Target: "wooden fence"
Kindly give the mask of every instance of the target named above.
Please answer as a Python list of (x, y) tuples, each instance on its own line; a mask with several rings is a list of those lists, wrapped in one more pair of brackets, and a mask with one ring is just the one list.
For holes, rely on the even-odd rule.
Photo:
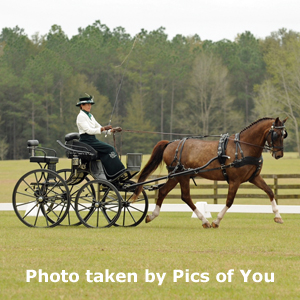
[[(262, 174), (262, 176), (273, 191), (275, 195), (275, 199), (279, 202), (278, 200), (291, 199), (300, 199), (300, 174), (282, 174), (276, 175)], [(196, 187), (192, 181), (191, 181), (190, 185), (192, 197), (193, 200), (208, 199), (213, 199), (213, 204), (218, 204), (218, 199), (226, 199), (227, 197), (228, 184), (224, 181), (210, 181), (201, 179), (196, 181), (197, 185)], [(253, 199), (262, 198), (266, 199), (267, 195), (262, 191), (258, 188), (252, 184), (248, 183), (243, 183), (240, 187), (237, 194), (235, 198), (242, 198), (244, 199), (249, 198)], [(180, 192), (180, 187), (178, 184), (173, 190), (165, 199), (181, 199)], [(148, 195), (149, 199), (157, 199), (158, 194), (158, 190), (156, 190)], [(251, 194), (248, 192), (244, 193), (246, 189), (255, 189), (256, 193)], [(152, 175), (151, 179), (159, 178), (160, 176)], [(163, 183), (157, 181), (152, 185)], [(208, 193), (203, 193), (203, 190), (208, 190)], [(284, 181), (281, 185), (279, 181)], [(206, 183), (208, 182), (213, 182), (211, 183)], [(205, 183), (201, 183), (204, 181)]]

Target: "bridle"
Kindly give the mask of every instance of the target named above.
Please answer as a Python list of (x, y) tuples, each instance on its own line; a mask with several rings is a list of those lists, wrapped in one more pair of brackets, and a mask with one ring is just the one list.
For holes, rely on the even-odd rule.
[[(277, 126), (275, 126), (275, 123), (273, 123), (266, 137), (266, 144), (263, 146), (258, 145), (247, 142), (241, 141), (239, 139), (239, 143), (264, 149), (265, 150), (272, 151), (270, 152), (275, 153), (283, 150), (285, 148), (283, 147), (275, 146), (274, 143), (279, 136), (279, 135), (275, 130), (281, 129), (281, 135), (284, 140), (288, 135), (287, 131), (285, 129), (285, 125)], [(269, 146), (269, 143), (267, 141), (269, 134), (271, 137), (271, 142)], [(235, 139), (227, 138), (230, 140), (236, 141), (235, 140)]]
[(275, 153), (279, 151), (281, 151), (285, 148), (283, 146), (279, 147), (274, 145), (274, 141), (276, 141), (280, 136), (275, 130), (281, 130), (281, 137), (284, 139), (288, 136), (287, 132), (285, 129), (285, 125), (277, 126), (273, 123), (270, 129), (266, 138), (266, 142), (268, 145), (267, 139), (270, 134), (270, 138), (271, 142), (270, 145), (265, 146), (264, 148), (272, 152), (273, 153)]

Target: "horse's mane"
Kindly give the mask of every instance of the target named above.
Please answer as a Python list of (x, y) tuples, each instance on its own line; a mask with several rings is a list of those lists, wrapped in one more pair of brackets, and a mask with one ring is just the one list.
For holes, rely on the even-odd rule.
[(260, 119), (259, 119), (255, 121), (246, 127), (242, 130), (239, 132), (241, 133), (248, 129), (254, 125), (262, 121), (267, 120), (274, 120), (274, 118), (265, 117)]

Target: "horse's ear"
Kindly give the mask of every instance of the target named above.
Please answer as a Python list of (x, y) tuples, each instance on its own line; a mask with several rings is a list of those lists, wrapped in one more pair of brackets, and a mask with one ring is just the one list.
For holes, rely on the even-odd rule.
[(279, 123), (280, 121), (278, 116), (275, 120), (275, 126), (279, 126)]
[(284, 125), (286, 121), (287, 121), (288, 117), (286, 117), (282, 122)]

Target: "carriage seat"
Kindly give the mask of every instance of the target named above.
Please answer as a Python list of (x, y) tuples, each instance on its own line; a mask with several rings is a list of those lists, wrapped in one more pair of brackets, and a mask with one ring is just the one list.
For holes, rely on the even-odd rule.
[(73, 158), (74, 156), (75, 155), (80, 158), (84, 161), (94, 161), (98, 159), (98, 153), (94, 148), (87, 144), (79, 141), (80, 136), (79, 133), (75, 132), (76, 133), (69, 133), (65, 135), (65, 141), (67, 146), (71, 148), (72, 148), (73, 151), (67, 151), (67, 157), (69, 158)]
[(80, 134), (76, 132), (72, 132), (74, 133), (69, 133), (65, 135), (65, 141), (68, 142), (74, 140), (74, 139), (79, 140), (80, 136)]
[[(43, 147), (38, 147), (39, 143), (39, 141), (37, 140), (28, 140), (27, 143), (27, 145), (31, 155), (30, 158), (30, 162), (43, 163), (50, 164), (54, 164), (58, 163), (59, 159), (58, 157), (54, 156), (47, 156), (45, 151), (43, 150), (50, 150), (56, 152), (52, 149), (48, 149)], [(38, 151), (44, 152), (46, 154), (43, 156), (36, 156), (35, 153), (36, 149)]]
[(42, 163), (53, 164), (54, 164), (58, 163), (59, 159), (58, 157), (50, 156), (34, 156), (30, 157), (30, 162)]

